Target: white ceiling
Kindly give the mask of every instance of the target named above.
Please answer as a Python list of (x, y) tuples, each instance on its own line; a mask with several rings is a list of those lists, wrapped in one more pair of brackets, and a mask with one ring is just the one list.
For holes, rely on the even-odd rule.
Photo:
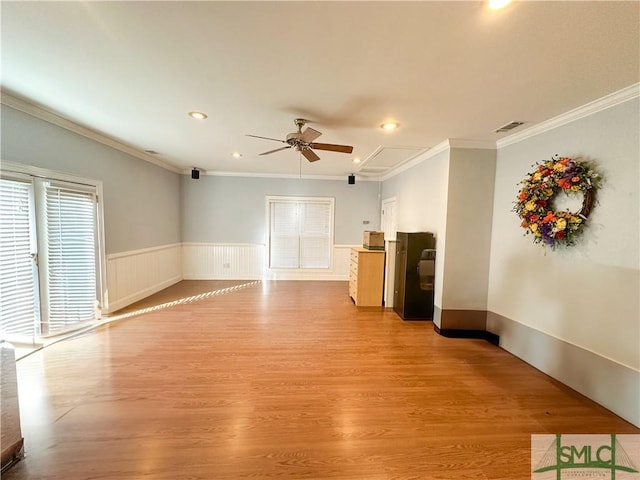
[[(517, 2), (502, 11), (490, 11), (482, 1), (428, 2), (239, 1), (169, 2), (2, 2), (2, 89), (135, 149), (158, 151), (157, 159), (184, 170), (196, 166), (209, 172), (257, 174), (344, 176), (351, 172), (375, 175), (449, 138), (491, 143), (506, 135), (493, 132), (513, 119), (527, 122), (514, 133), (640, 81), (640, 2)], [(251, 134), (281, 139), (294, 130), (293, 119), (299, 117), (311, 120), (310, 126), (324, 133), (317, 142), (354, 145), (353, 155), (318, 151), (321, 161), (309, 163), (292, 149), (261, 157), (257, 154), (283, 145), (245, 136)], [(397, 121), (401, 128), (389, 134), (378, 127), (387, 120)], [(208, 113), (208, 120), (196, 121), (186, 115), (194, 109)], [(231, 158), (233, 151), (242, 152), (242, 159)], [(364, 160), (359, 166), (351, 162), (357, 156)]]

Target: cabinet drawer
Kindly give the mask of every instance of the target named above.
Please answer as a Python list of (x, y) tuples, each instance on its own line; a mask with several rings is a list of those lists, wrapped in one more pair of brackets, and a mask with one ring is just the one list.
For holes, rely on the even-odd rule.
[(352, 262), (350, 265), (350, 272), (353, 272), (356, 276), (358, 272), (358, 264)]
[(385, 255), (384, 251), (375, 251), (365, 250), (361, 248), (353, 248), (350, 253), (349, 290), (349, 294), (357, 306), (382, 306), (382, 295), (384, 283), (384, 261)]

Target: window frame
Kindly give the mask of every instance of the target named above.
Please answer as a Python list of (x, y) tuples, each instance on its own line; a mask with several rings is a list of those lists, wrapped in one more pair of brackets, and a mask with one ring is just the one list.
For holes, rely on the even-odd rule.
[[(318, 272), (325, 273), (333, 271), (334, 263), (335, 233), (335, 198), (320, 196), (316, 197), (304, 196), (265, 196), (265, 217), (266, 221), (265, 228), (265, 243), (266, 251), (264, 256), (265, 260), (265, 271), (272, 273), (292, 274), (299, 273), (309, 273)], [(329, 236), (329, 243), (328, 247), (329, 251), (328, 266), (319, 268), (287, 268), (271, 267), (271, 205), (278, 202), (295, 203), (323, 203), (329, 206), (330, 210), (330, 220), (329, 225), (330, 229)], [(300, 260), (300, 251), (297, 258)]]

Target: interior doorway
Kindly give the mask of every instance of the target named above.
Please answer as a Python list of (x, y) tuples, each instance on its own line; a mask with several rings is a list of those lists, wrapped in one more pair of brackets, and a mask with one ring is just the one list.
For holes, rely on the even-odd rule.
[(381, 228), (384, 232), (386, 257), (385, 258), (385, 277), (383, 297), (385, 307), (389, 308), (393, 307), (395, 282), (395, 264), (397, 223), (397, 209), (395, 197), (391, 197), (382, 201), (381, 206)]

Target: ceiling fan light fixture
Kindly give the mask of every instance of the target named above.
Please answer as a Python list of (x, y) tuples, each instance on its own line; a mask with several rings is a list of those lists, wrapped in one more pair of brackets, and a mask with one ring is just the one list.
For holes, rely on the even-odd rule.
[(399, 126), (399, 124), (395, 122), (386, 122), (382, 124), (379, 127), (386, 131), (392, 131), (398, 128)]
[(205, 113), (197, 111), (192, 111), (187, 114), (192, 118), (198, 120), (203, 120), (209, 117), (205, 114)]

